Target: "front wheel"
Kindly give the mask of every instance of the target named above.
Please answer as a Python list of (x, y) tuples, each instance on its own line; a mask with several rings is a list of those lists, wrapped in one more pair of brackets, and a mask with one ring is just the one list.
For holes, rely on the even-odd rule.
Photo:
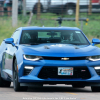
[(0, 87), (1, 87), (5, 86), (3, 85), (4, 83), (4, 81), (1, 76), (1, 72), (0, 75)]
[(21, 87), (19, 82), (18, 81), (18, 76), (17, 67), (17, 63), (16, 58), (14, 62), (13, 73), (13, 82), (14, 90), (17, 91), (27, 91), (28, 87)]
[(18, 81), (18, 76), (17, 67), (17, 63), (16, 58), (14, 62), (13, 73), (13, 83), (14, 89), (15, 91), (19, 91), (20, 89), (20, 83)]

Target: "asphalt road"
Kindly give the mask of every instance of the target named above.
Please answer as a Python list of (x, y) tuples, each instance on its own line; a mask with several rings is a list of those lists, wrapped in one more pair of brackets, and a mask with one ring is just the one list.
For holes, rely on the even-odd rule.
[(37, 88), (29, 87), (27, 91), (21, 92), (15, 92), (13, 88), (13, 83), (10, 88), (0, 88), (0, 100), (100, 100), (100, 94), (99, 92), (95, 93), (92, 92), (90, 87), (80, 88), (72, 88), (71, 84), (70, 86), (68, 85), (44, 85), (43, 88)]

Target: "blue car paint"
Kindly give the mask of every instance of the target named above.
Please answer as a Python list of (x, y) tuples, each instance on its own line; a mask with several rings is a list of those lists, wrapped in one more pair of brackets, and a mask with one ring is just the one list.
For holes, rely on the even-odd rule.
[[(48, 28), (31, 27), (27, 27), (23, 28), (20, 28), (16, 30), (20, 30), (19, 39), (15, 47), (10, 44), (5, 44), (3, 40), (3, 43), (1, 44), (0, 51), (0, 70), (2, 78), (12, 81), (12, 76), (13, 74), (11, 73), (13, 69), (13, 60), (15, 56), (17, 60), (18, 70), (18, 74), (20, 84), (21, 83), (40, 82), (53, 82), (57, 83), (58, 82), (62, 82), (63, 84), (70, 81), (73, 82), (89, 82), (100, 83), (100, 75), (99, 77), (94, 69), (95, 66), (100, 66), (100, 61), (96, 61), (94, 62), (87, 60), (82, 60), (78, 61), (78, 60), (73, 61), (69, 61), (49, 60), (45, 60), (33, 61), (25, 60), (23, 57), (24, 54), (29, 55), (43, 56), (60, 57), (78, 57), (91, 56), (100, 55), (100, 48), (97, 47), (92, 45), (91, 44), (87, 38), (80, 29), (76, 28)], [(82, 45), (78, 46), (77, 45), (78, 49), (75, 49), (75, 45), (67, 44), (59, 44), (55, 43), (51, 44), (50, 43), (46, 44), (32, 45), (19, 45), (20, 41), (20, 37), (21, 37), (22, 30), (34, 30), (32, 29), (37, 30), (52, 30), (50, 29), (57, 30), (78, 30), (82, 32), (82, 33), (88, 41), (90, 45)], [(68, 66), (75, 68), (73, 67), (78, 67), (87, 66), (91, 75), (91, 78), (87, 79), (52, 79), (54, 78), (42, 79), (38, 78), (38, 75), (43, 66), (47, 66), (54, 67), (52, 66), (59, 67), (57, 66), (64, 67), (70, 67)], [(12, 56), (11, 60), (11, 64), (10, 69), (4, 68), (2, 68), (2, 58), (4, 53), (9, 53), (10, 56)], [(33, 71), (28, 75), (27, 76), (23, 76), (24, 66), (33, 66), (35, 67)], [(44, 46), (46, 45), (51, 49), (45, 49)], [(11, 78), (11, 80), (7, 77), (10, 76)]]

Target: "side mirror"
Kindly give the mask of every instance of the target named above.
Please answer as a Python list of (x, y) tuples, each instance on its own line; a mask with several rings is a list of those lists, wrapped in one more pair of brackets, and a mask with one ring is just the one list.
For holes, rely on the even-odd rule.
[(99, 44), (100, 44), (100, 40), (98, 39), (92, 39), (92, 45)]
[(12, 38), (7, 38), (6, 40), (5, 38), (5, 43), (10, 44), (12, 44), (14, 47), (14, 39)]

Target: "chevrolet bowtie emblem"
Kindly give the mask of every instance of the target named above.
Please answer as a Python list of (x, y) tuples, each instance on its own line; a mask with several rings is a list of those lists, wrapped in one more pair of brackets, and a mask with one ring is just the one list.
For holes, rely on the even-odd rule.
[(61, 58), (61, 60), (69, 60), (69, 58)]

